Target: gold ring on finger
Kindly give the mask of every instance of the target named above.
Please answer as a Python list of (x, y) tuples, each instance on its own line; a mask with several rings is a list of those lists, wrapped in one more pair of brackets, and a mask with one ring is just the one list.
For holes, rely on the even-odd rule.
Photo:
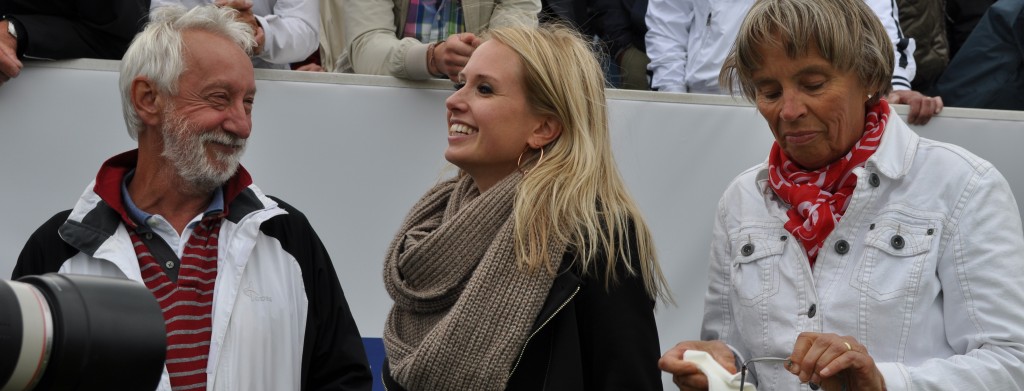
[(846, 347), (848, 351), (852, 351), (853, 349), (850, 343), (845, 341), (843, 342)]

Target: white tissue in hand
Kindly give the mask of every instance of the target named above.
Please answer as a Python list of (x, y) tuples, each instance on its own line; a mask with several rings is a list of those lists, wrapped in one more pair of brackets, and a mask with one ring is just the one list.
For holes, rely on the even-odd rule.
[[(684, 361), (692, 362), (705, 374), (708, 380), (709, 387), (709, 391), (740, 391), (741, 373), (732, 374), (718, 363), (709, 353), (703, 351), (691, 350), (684, 351)], [(742, 391), (756, 391), (755, 385), (751, 384), (752, 379), (748, 377), (745, 385)]]

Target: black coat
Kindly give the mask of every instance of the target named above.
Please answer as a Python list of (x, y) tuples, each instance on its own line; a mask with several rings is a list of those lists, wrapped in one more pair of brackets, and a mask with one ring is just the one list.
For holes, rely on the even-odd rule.
[[(561, 391), (584, 390), (662, 390), (661, 376), (657, 364), (660, 354), (660, 348), (653, 310), (655, 302), (648, 297), (636, 261), (633, 265), (638, 275), (631, 276), (626, 273), (624, 262), (617, 262), (617, 282), (605, 287), (604, 262), (596, 262), (591, 273), (583, 274), (574, 260), (576, 253), (570, 250), (563, 258), (563, 265), (534, 324), (529, 338), (507, 385), (507, 390), (552, 390)], [(391, 378), (386, 358), (382, 371), (385, 388), (390, 391), (405, 391), (402, 387)], [(630, 249), (632, 260), (637, 258), (635, 247)]]
[(1005, 110), (1024, 110), (1024, 0), (1000, 0), (991, 6), (983, 15), (980, 20), (935, 86), (935, 93), (940, 95), (947, 106)]
[(594, 7), (597, 11), (600, 28), (600, 35), (608, 47), (609, 53), (614, 61), (623, 51), (632, 46), (646, 53), (645, 36), (648, 30), (645, 20), (648, 6), (648, 0), (595, 0)]
[(25, 56), (48, 59), (93, 58), (120, 60), (137, 32), (144, 26), (148, 19), (150, 0), (0, 0), (0, 15), (13, 19), (19, 31), (17, 52), (19, 57)]

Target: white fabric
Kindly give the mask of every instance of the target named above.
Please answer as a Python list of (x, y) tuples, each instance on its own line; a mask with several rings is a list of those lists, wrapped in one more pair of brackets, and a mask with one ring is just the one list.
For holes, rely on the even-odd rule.
[[(286, 213), (253, 184), (248, 188), (253, 191), (264, 207), (245, 216), (236, 224), (226, 219), (221, 226), (218, 250), (218, 269), (214, 292), (212, 335), (207, 370), (207, 390), (226, 391), (257, 390), (296, 390), (300, 389), (302, 353), (307, 315), (308, 301), (303, 287), (301, 270), (294, 258), (280, 247), (280, 241), (260, 233), (260, 225), (272, 217)], [(122, 222), (114, 235), (105, 240), (92, 257), (80, 252), (64, 263), (58, 272), (126, 278), (142, 283), (141, 273), (129, 235)], [(71, 213), (69, 220), (79, 221), (95, 208), (100, 199), (93, 191), (92, 182)], [(165, 366), (158, 391), (171, 391), (168, 374)], [(268, 372), (265, 368), (276, 368)]]
[(645, 37), (647, 53), (651, 60), (648, 69), (653, 71), (652, 86), (660, 91), (722, 94), (717, 80), (722, 65), (735, 39), (742, 21), (755, 0), (649, 0), (646, 21), (649, 29)]
[[(865, 345), (883, 374), (888, 390), (1024, 390), (1024, 238), (1019, 211), (1006, 180), (990, 163), (956, 146), (918, 137), (897, 115), (892, 115), (879, 149), (857, 173), (858, 181), (846, 213), (829, 236), (812, 272), (803, 249), (783, 227), (788, 206), (776, 199), (767, 182), (766, 164), (758, 165), (739, 175), (728, 187), (720, 201), (713, 231), (709, 281), (701, 339), (725, 341), (746, 357), (789, 356), (799, 332), (821, 332), (852, 336)], [(758, 387), (762, 390), (798, 390), (798, 379), (780, 366), (758, 367)], [(841, 255), (837, 242), (847, 241), (848, 252)], [(871, 185), (871, 175), (877, 175), (878, 188)], [(897, 234), (903, 242), (894, 245)]]
[[(735, 39), (744, 18), (755, 0), (649, 0), (646, 22), (649, 29), (645, 38), (648, 56), (652, 59), (647, 69), (653, 72), (652, 86), (660, 91), (718, 94), (729, 93), (720, 89), (718, 78), (721, 67)], [(913, 58), (914, 40), (909, 38), (909, 46), (901, 52), (896, 49), (895, 42), (904, 36), (899, 29), (898, 16), (891, 0), (865, 0), (880, 18), (894, 44), (897, 62), (893, 78), (894, 89), (909, 90), (909, 81), (913, 79), (916, 68)], [(902, 56), (908, 60), (907, 67), (899, 67), (899, 61)]]
[[(709, 391), (741, 391), (741, 373), (732, 374), (718, 363), (709, 353), (703, 351), (689, 350), (684, 351), (684, 360), (695, 364), (708, 379)], [(751, 383), (754, 379), (747, 379), (747, 383), (743, 385), (742, 391), (756, 391), (756, 387)]]
[[(320, 14), (318, 0), (251, 0), (253, 4), (252, 11), (264, 30), (265, 41), (262, 53), (253, 57), (253, 65), (258, 68), (289, 69), (289, 63), (303, 61), (319, 48)], [(152, 0), (150, 9), (171, 4), (179, 4), (190, 8), (199, 5), (213, 4), (214, 0)]]

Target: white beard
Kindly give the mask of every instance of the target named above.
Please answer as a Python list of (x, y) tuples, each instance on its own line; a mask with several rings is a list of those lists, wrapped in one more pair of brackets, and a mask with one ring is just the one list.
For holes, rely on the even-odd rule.
[[(185, 117), (174, 114), (171, 107), (165, 116), (166, 120), (162, 126), (162, 135), (164, 146), (161, 156), (171, 162), (184, 186), (186, 192), (197, 194), (208, 194), (224, 184), (235, 174), (246, 145), (246, 140), (223, 131), (211, 131), (201, 132), (198, 125), (188, 121)], [(217, 165), (206, 156), (206, 145), (211, 142), (229, 145), (238, 147), (235, 153), (227, 154), (217, 151), (214, 154)]]

